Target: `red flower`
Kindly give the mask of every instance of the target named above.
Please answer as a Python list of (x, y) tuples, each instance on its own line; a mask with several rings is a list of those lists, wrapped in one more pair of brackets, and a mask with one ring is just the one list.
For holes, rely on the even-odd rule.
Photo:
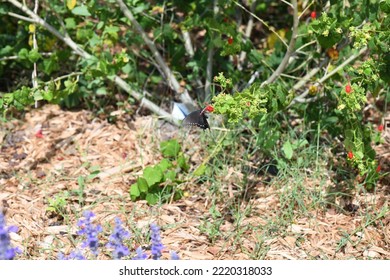
[(44, 137), (42, 133), (42, 129), (40, 129), (36, 132), (35, 137), (39, 138), (43, 138)]
[(355, 156), (353, 154), (352, 151), (349, 151), (348, 154), (348, 158), (351, 159)]
[(379, 164), (376, 169), (376, 172), (379, 173), (381, 169), (381, 166)]
[(233, 39), (234, 38), (230, 37), (228, 39), (228, 43), (230, 46), (233, 42)]
[(310, 17), (311, 15), (311, 17), (313, 20), (316, 19), (316, 11), (312, 11)]
[(347, 84), (345, 88), (345, 90), (347, 94), (351, 93), (352, 89), (350, 84)]
[(207, 105), (205, 109), (206, 111), (210, 112), (210, 113), (214, 111), (214, 109), (212, 105)]
[(382, 124), (380, 125), (379, 125), (377, 129), (378, 129), (379, 132), (382, 132), (384, 128), (384, 125)]

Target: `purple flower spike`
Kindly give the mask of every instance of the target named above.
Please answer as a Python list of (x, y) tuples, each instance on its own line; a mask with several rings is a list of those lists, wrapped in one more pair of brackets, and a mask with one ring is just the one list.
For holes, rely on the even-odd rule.
[(123, 241), (130, 238), (130, 233), (123, 228), (121, 220), (117, 217), (115, 220), (115, 227), (113, 232), (110, 236), (109, 238), (109, 242), (106, 246), (109, 248), (113, 248), (114, 249), (113, 256), (114, 259), (118, 260), (130, 254), (128, 247), (123, 244)]
[(170, 252), (171, 260), (180, 260), (180, 258), (176, 252), (174, 251), (172, 251)]
[(162, 250), (164, 247), (161, 242), (160, 231), (160, 229), (156, 224), (152, 223), (150, 227), (151, 229), (151, 250), (152, 258), (155, 260), (161, 259), (160, 258), (162, 254)]
[(77, 250), (70, 253), (69, 256), (65, 257), (62, 253), (59, 253), (58, 258), (60, 260), (86, 260), (86, 259), (82, 253), (78, 250)]
[(102, 228), (100, 225), (94, 226), (91, 221), (91, 219), (96, 216), (93, 212), (89, 211), (85, 211), (83, 215), (85, 219), (80, 219), (77, 224), (80, 228), (80, 230), (76, 232), (79, 235), (84, 235), (87, 239), (81, 244), (82, 248), (84, 248), (89, 247), (93, 254), (96, 256), (98, 255), (98, 248), (99, 244), (98, 235), (102, 230)]
[(0, 260), (13, 260), (17, 253), (18, 254), (22, 253), (21, 249), (17, 247), (12, 247), (10, 241), (10, 237), (9, 233), (12, 232), (17, 232), (18, 228), (16, 226), (12, 226), (6, 227), (4, 215), (0, 212)]
[(145, 253), (144, 252), (141, 246), (136, 249), (136, 253), (137, 255), (131, 260), (143, 260), (147, 259), (147, 254)]

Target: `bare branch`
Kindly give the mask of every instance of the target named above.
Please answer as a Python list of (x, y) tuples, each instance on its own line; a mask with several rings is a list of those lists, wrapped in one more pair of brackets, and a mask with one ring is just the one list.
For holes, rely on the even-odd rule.
[[(213, 76), (213, 66), (214, 58), (213, 60), (214, 54), (214, 46), (212, 40), (211, 40), (209, 45), (207, 57), (206, 77), (205, 86), (205, 100), (209, 100), (211, 91), (211, 87)], [(213, 5), (213, 10), (214, 16), (216, 16), (219, 10), (218, 1), (214, 0)], [(211, 37), (214, 37), (214, 32), (211, 32)]]
[(180, 87), (179, 83), (171, 70), (165, 62), (163, 58), (157, 49), (157, 48), (151, 39), (147, 35), (132, 13), (125, 4), (122, 0), (116, 0), (125, 16), (130, 20), (131, 24), (135, 27), (136, 31), (140, 34), (146, 44), (151, 51), (161, 69), (162, 73), (165, 77), (169, 83), (169, 84), (174, 91), (179, 94), (180, 100), (184, 103), (189, 103), (195, 105), (187, 90)]
[[(80, 47), (68, 36), (64, 36), (53, 27), (28, 8), (28, 7), (18, 1), (14, 0), (5, 0), (21, 10), (37, 23), (39, 24), (65, 43), (79, 55), (85, 59), (89, 59), (93, 58), (93, 56)], [(144, 97), (144, 95), (140, 93), (135, 91), (123, 80), (118, 76), (114, 76), (113, 81), (121, 88), (136, 99), (141, 102), (147, 108), (151, 111), (162, 117), (166, 120), (174, 124), (178, 125), (178, 121), (172, 118), (171, 114), (162, 109), (151, 101)]]
[(288, 46), (285, 40), (276, 32), (275, 31), (273, 27), (271, 27), (263, 20), (250, 11), (246, 9), (246, 8), (236, 1), (233, 1), (234, 3), (242, 9), (247, 12), (269, 29), (275, 36), (277, 36), (280, 41), (287, 47), (289, 47)]
[[(33, 88), (37, 88), (38, 87), (37, 74), (37, 63), (35, 62), (33, 63), (32, 80), (32, 84)], [(36, 38), (36, 29), (34, 24), (34, 30), (32, 35), (33, 41), (33, 49), (37, 51), (38, 53), (38, 46)], [(39, 5), (38, 2), (38, 0), (35, 0), (34, 9), (34, 13), (37, 14)], [(38, 100), (36, 100), (35, 103), (35, 108), (38, 108)]]
[(16, 0), (5, 0), (21, 10), (37, 23), (41, 25), (55, 36), (66, 43), (69, 47), (70, 47), (79, 55), (85, 58), (91, 58), (92, 56), (85, 51), (80, 47), (72, 40), (68, 37), (65, 37), (53, 27), (28, 8), (28, 7)]
[[(250, 16), (246, 27), (245, 34), (245, 40), (249, 40), (249, 39), (251, 35), (254, 24), (254, 17), (253, 15), (258, 1), (254, 0), (253, 1), (250, 8)], [(238, 70), (242, 70), (242, 63), (245, 61), (246, 57), (246, 52), (244, 51), (243, 50), (240, 54), (237, 67)]]
[(28, 22), (35, 23), (36, 23), (36, 21), (27, 17), (17, 14), (16, 14), (12, 12), (8, 12), (7, 15), (23, 20)]
[[(0, 61), (12, 60), (16, 60), (20, 58), (18, 55), (13, 55), (15, 56), (8, 56), (0, 58)], [(47, 57), (52, 55), (54, 53), (50, 52), (40, 52), (42, 53), (38, 53), (42, 56), (47, 56)]]
[(165, 120), (177, 125), (180, 123), (177, 120), (173, 118), (171, 114), (162, 109), (154, 103), (148, 99), (144, 97), (144, 94), (140, 94), (140, 93), (135, 91), (122, 79), (118, 76), (115, 76), (113, 80), (119, 86), (131, 95), (138, 100), (142, 102), (143, 105), (151, 111), (162, 117)]
[(187, 53), (190, 57), (191, 58), (195, 57), (194, 56), (194, 51), (190, 36), (189, 32), (187, 30), (183, 30), (182, 28), (182, 33), (184, 41), (184, 45)]
[(299, 22), (298, 15), (298, 11), (297, 0), (292, 0), (291, 3), (293, 7), (293, 23), (291, 39), (285, 55), (282, 61), (278, 67), (273, 73), (262, 85), (268, 84), (274, 82), (286, 68), (288, 64), (290, 56), (293, 54), (298, 33), (298, 26)]
[[(187, 53), (191, 59), (194, 57), (194, 49), (191, 40), (190, 35), (188, 31), (182, 29), (182, 32), (184, 43), (185, 48)], [(202, 82), (199, 78), (200, 77), (196, 77), (195, 81), (197, 85), (197, 88), (202, 88), (202, 90), (204, 86)]]
[[(346, 60), (330, 72), (324, 76), (314, 84), (317, 86), (321, 84), (331, 77), (347, 65), (366, 52), (368, 48), (364, 47), (357, 53), (351, 56)], [(288, 107), (289, 108), (295, 104), (298, 103), (304, 103), (308, 101), (308, 100), (304, 98), (309, 94), (309, 89), (306, 89), (302, 94), (294, 98)], [(318, 99), (318, 97), (316, 97), (311, 99), (311, 101)], [(296, 85), (295, 84), (294, 88), (300, 88)], [(299, 87), (300, 86), (303, 84), (299, 83)]]
[(301, 13), (299, 17), (299, 20), (302, 16), (303, 15), (304, 15), (309, 8), (314, 4), (314, 1), (313, 1), (308, 5), (307, 5)]

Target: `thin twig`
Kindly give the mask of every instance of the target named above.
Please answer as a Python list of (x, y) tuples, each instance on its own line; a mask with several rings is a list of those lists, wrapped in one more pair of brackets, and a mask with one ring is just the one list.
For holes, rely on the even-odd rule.
[[(33, 88), (37, 88), (38, 87), (37, 72), (37, 63), (35, 62), (33, 63), (32, 80), (32, 84)], [(36, 37), (36, 27), (34, 23), (34, 30), (32, 35), (33, 43), (33, 49), (37, 51), (38, 53), (38, 47)], [(34, 13), (37, 14), (38, 12), (38, 6), (39, 8), (38, 0), (35, 0), (34, 9)], [(35, 108), (38, 108), (38, 100), (35, 100)]]
[(139, 92), (134, 91), (125, 81), (118, 76), (115, 76), (113, 80), (119, 86), (131, 95), (136, 99), (140, 101), (144, 106), (150, 110), (163, 118), (164, 118), (164, 120), (168, 121), (177, 125), (179, 124), (178, 120), (174, 119), (171, 114), (162, 109), (154, 103), (148, 99), (144, 97), (144, 95), (139, 93)]
[(79, 76), (83, 74), (82, 72), (74, 72), (72, 73), (58, 77), (55, 79), (53, 79), (52, 81), (49, 82), (56, 82), (70, 77), (75, 76)]
[[(52, 26), (46, 22), (26, 6), (19, 2), (15, 0), (5, 0), (21, 10), (28, 15), (32, 19), (46, 29), (55, 36), (61, 40), (66, 44), (72, 49), (79, 55), (85, 59), (92, 59), (93, 56), (80, 47), (69, 37), (65, 37), (57, 30)], [(140, 102), (142, 102), (144, 106), (154, 113), (162, 117), (166, 120), (174, 124), (178, 125), (178, 121), (172, 118), (171, 114), (162, 109), (151, 101), (144, 97), (144, 95), (140, 93), (135, 91), (123, 80), (119, 76), (114, 76), (113, 81), (121, 88)]]
[(87, 59), (92, 57), (92, 56), (76, 44), (71, 38), (63, 36), (60, 32), (50, 25), (36, 14), (28, 8), (28, 7), (16, 0), (5, 0), (21, 10), (25, 13), (32, 19), (46, 29), (51, 33), (58, 38), (63, 41), (70, 47), (79, 55)]
[[(258, 1), (254, 0), (253, 1), (250, 8), (249, 18), (245, 31), (245, 37), (244, 42), (247, 40), (249, 40), (253, 29), (254, 23), (254, 17), (253, 15)], [(240, 54), (238, 62), (237, 67), (238, 70), (242, 70), (242, 65), (246, 58), (246, 52), (244, 51), (243, 50)]]
[(257, 16), (253, 13), (252, 13), (247, 9), (239, 3), (237, 1), (233, 1), (234, 3), (242, 9), (250, 14), (256, 19), (259, 21), (265, 26), (276, 36), (277, 36), (280, 41), (288, 48), (288, 46), (285, 40), (275, 31), (273, 27), (271, 27), (263, 20)]
[(282, 61), (279, 65), (278, 67), (273, 73), (262, 85), (269, 84), (275, 81), (285, 69), (289, 63), (289, 59), (293, 53), (295, 46), (296, 41), (298, 32), (298, 26), (299, 22), (298, 15), (298, 11), (297, 0), (292, 0), (291, 3), (293, 7), (293, 23), (291, 39), (285, 55)]
[(308, 5), (306, 6), (299, 16), (299, 20), (304, 14), (305, 16), (306, 11), (314, 4), (314, 1), (313, 1)]
[(36, 23), (36, 21), (27, 17), (11, 12), (8, 12), (7, 15), (23, 20), (28, 22), (35, 23)]
[(148, 47), (151, 51), (157, 62), (160, 67), (160, 69), (167, 80), (171, 88), (178, 94), (180, 99), (183, 103), (187, 103), (195, 105), (187, 90), (180, 87), (180, 85), (173, 73), (166, 63), (153, 42), (148, 36), (136, 19), (132, 13), (125, 4), (122, 0), (115, 0), (119, 5), (121, 10), (124, 14), (130, 21), (132, 25), (135, 29), (141, 36)]
[[(215, 33), (212, 31), (210, 35), (211, 39), (209, 45), (207, 56), (206, 78), (205, 85), (205, 100), (208, 101), (210, 97), (211, 91), (211, 87), (213, 76), (213, 71), (214, 53), (214, 49), (213, 38)], [(218, 1), (214, 0), (213, 5), (213, 9), (214, 17), (218, 14), (219, 10)]]
[[(8, 56), (0, 58), (0, 61), (12, 60), (16, 60), (20, 58), (18, 55), (13, 55), (15, 56)], [(50, 56), (54, 53), (50, 52), (40, 52), (42, 53), (38, 53), (42, 56)]]
[(324, 65), (328, 63), (329, 59), (327, 56), (320, 64), (320, 65), (312, 69), (298, 82), (293, 86), (293, 90), (296, 91), (300, 89), (303, 86), (309, 81), (310, 81), (312, 77), (313, 77), (321, 70)]
[[(314, 68), (303, 77), (298, 83), (293, 86), (293, 90), (296, 91), (300, 89), (301, 87), (305, 85), (307, 81), (311, 80), (312, 77), (316, 75), (323, 66), (329, 62), (329, 57), (326, 57), (320, 64), (320, 65), (315, 68)], [(337, 50), (339, 51), (345, 47), (349, 42), (349, 40), (344, 40), (337, 46)]]
[[(186, 30), (182, 29), (182, 32), (184, 43), (185, 48), (187, 53), (192, 60), (195, 54), (193, 46), (189, 32)], [(195, 79), (196, 84), (198, 89), (203, 89), (204, 87), (203, 83), (199, 77), (197, 76)], [(199, 94), (198, 95), (199, 97)]]
[[(346, 60), (330, 72), (315, 83), (315, 87), (321, 84), (331, 77), (347, 65), (366, 52), (368, 48), (364, 47), (357, 53), (353, 55), (352, 55)], [(294, 98), (288, 107), (289, 108), (295, 104), (298, 103), (304, 103), (309, 101), (309, 100), (305, 99), (305, 98), (309, 93), (309, 89), (306, 89), (302, 94)], [(314, 97), (316, 98), (311, 98), (310, 101), (311, 101), (318, 99), (318, 96)], [(297, 87), (298, 83), (294, 86), (294, 90), (296, 86)]]

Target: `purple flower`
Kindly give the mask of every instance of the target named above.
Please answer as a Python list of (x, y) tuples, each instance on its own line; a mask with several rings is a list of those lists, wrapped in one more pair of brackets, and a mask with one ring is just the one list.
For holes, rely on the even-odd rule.
[(175, 251), (172, 251), (170, 252), (171, 260), (180, 260), (180, 258)]
[(61, 253), (58, 254), (58, 259), (61, 260), (86, 260), (86, 259), (82, 253), (78, 250), (77, 250), (70, 253), (69, 256), (66, 257)]
[(147, 259), (147, 254), (143, 251), (141, 246), (140, 246), (136, 249), (136, 253), (137, 255), (131, 260), (143, 260)]
[(113, 256), (114, 259), (118, 260), (130, 254), (128, 247), (123, 244), (123, 241), (130, 238), (130, 233), (123, 228), (121, 220), (119, 218), (115, 218), (115, 227), (113, 233), (110, 235), (108, 244), (106, 245), (108, 248), (112, 248), (114, 249)]
[(80, 228), (80, 230), (76, 232), (79, 235), (83, 235), (87, 238), (86, 239), (82, 244), (82, 248), (86, 248), (89, 247), (93, 254), (96, 256), (98, 255), (98, 248), (99, 244), (98, 235), (102, 230), (102, 227), (99, 225), (94, 226), (91, 221), (91, 219), (96, 216), (93, 212), (89, 211), (86, 211), (83, 213), (84, 219), (80, 219), (77, 224)]
[(162, 254), (162, 250), (164, 247), (161, 242), (160, 232), (160, 228), (155, 224), (153, 222), (150, 226), (151, 230), (151, 251), (152, 257), (154, 260), (158, 260), (161, 256)]
[(20, 248), (16, 247), (12, 247), (10, 241), (10, 237), (9, 233), (12, 232), (17, 232), (18, 228), (16, 226), (12, 226), (6, 227), (4, 215), (0, 212), (0, 260), (12, 260), (17, 255), (15, 254), (20, 254), (22, 252)]

